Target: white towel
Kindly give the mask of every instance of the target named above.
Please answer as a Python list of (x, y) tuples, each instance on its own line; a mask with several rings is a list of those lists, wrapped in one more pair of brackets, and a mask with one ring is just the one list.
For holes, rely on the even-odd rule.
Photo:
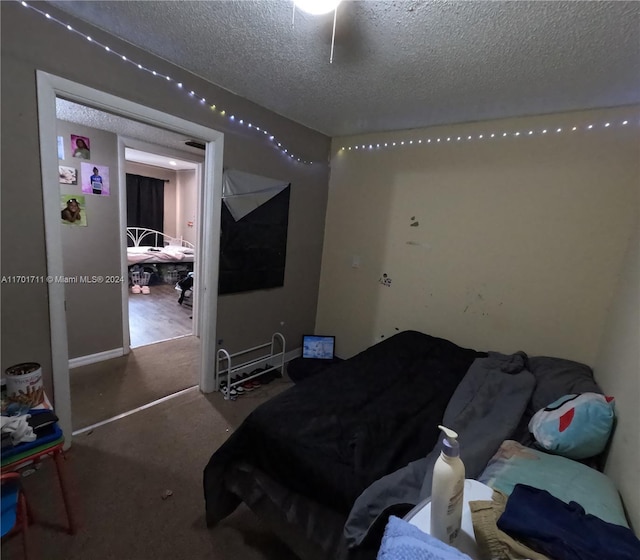
[(9, 433), (11, 436), (12, 442), (15, 446), (20, 443), (32, 442), (36, 439), (36, 435), (27, 421), (31, 416), (27, 413), (26, 415), (14, 416), (9, 417), (5, 416), (0, 416), (2, 433)]

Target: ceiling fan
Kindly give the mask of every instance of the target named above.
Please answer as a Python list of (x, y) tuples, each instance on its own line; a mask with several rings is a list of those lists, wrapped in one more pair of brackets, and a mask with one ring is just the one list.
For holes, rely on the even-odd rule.
[(338, 6), (341, 2), (341, 0), (294, 0), (294, 4), (292, 20), (292, 25), (295, 15), (295, 7), (311, 15), (322, 15), (334, 11), (334, 16), (332, 36), (331, 44), (330, 63), (333, 63), (333, 56), (335, 40), (335, 34), (337, 18), (337, 10)]

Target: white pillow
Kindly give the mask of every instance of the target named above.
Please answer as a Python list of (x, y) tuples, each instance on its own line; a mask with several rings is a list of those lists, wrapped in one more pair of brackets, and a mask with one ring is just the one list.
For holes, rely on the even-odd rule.
[(127, 247), (127, 252), (130, 254), (144, 254), (148, 252), (151, 247), (145, 246), (140, 246), (136, 247)]

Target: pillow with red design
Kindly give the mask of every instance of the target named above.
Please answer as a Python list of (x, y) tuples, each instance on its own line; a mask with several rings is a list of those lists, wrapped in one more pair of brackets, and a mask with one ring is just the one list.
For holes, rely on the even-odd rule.
[(595, 456), (603, 451), (610, 436), (614, 421), (614, 406), (613, 397), (607, 397), (597, 393), (567, 394), (535, 413), (529, 424), (529, 429), (539, 446), (550, 452), (570, 458), (579, 460)]

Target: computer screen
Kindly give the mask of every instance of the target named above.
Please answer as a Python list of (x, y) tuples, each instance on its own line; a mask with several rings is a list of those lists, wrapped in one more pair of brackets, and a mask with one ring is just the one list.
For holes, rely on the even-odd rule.
[(302, 352), (302, 358), (323, 359), (332, 360), (334, 357), (335, 336), (303, 335)]

